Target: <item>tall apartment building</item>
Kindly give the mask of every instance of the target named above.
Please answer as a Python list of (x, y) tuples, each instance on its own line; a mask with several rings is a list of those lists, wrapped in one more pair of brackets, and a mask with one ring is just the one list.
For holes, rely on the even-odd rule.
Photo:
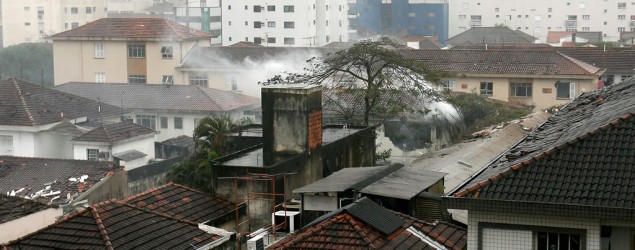
[(106, 16), (107, 7), (106, 4), (107, 0), (84, 0), (80, 1), (74, 0), (2, 0), (2, 22), (3, 26), (2, 33), (3, 43), (4, 47), (26, 42), (44, 42), (46, 38), (53, 34), (74, 28), (87, 23)]
[(221, 6), (222, 30), (222, 45), (229, 45), (243, 41), (247, 41), (266, 46), (287, 46), (310, 47), (321, 46), (333, 42), (343, 42), (348, 41), (348, 0), (305, 0), (301, 1), (291, 0), (268, 1), (254, 0), (242, 0), (240, 1), (223, 1)]
[(412, 36), (436, 36), (440, 41), (444, 41), (448, 39), (448, 15), (449, 7), (448, 0), (350, 0), (350, 24), (360, 38), (377, 34), (398, 34)]
[(498, 25), (504, 25), (510, 28), (519, 30), (538, 38), (545, 43), (549, 31), (603, 31), (603, 41), (618, 41), (622, 32), (635, 31), (635, 2), (622, 0), (568, 0), (564, 1), (542, 0), (527, 1), (513, 0), (450, 0), (449, 21), (449, 32), (450, 38), (472, 27), (490, 27)]

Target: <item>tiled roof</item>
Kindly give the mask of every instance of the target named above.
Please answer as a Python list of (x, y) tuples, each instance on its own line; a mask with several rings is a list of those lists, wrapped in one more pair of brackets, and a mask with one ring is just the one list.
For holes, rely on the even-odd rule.
[(570, 48), (558, 47), (553, 48), (563, 54), (564, 54), (598, 67), (607, 69), (606, 74), (611, 74), (614, 72), (618, 72), (631, 75), (635, 74), (635, 59), (635, 49), (627, 48), (613, 48), (609, 49), (586, 47), (574, 47)]
[(10, 242), (5, 245), (8, 249), (95, 249), (99, 248), (114, 249), (130, 249), (134, 248), (155, 249), (189, 249), (201, 247), (220, 239), (219, 235), (209, 234), (198, 228), (197, 223), (172, 218), (164, 214), (153, 212), (117, 201), (110, 201), (91, 206), (84, 210), (57, 222), (45, 228), (21, 238)]
[(604, 70), (597, 67), (578, 61), (574, 60), (561, 54), (556, 51), (546, 50), (533, 51), (529, 53), (526, 51), (502, 50), (412, 50), (404, 52), (404, 56), (420, 61), (426, 65), (431, 69), (459, 73), (470, 74), (505, 74), (528, 75), (598, 75)]
[[(33, 126), (59, 122), (65, 119), (72, 119), (84, 117), (95, 119), (100, 116), (99, 109), (100, 104), (96, 101), (82, 97), (18, 80), (14, 79), (0, 80), (0, 125)], [(121, 114), (121, 109), (107, 104), (101, 103), (101, 114), (104, 116), (113, 116)]]
[(103, 102), (128, 109), (161, 110), (176, 111), (199, 112), (219, 112), (228, 111), (245, 108), (251, 108), (260, 104), (260, 100), (257, 98), (227, 91), (190, 85), (179, 85), (139, 84), (111, 83), (67, 83), (61, 85), (55, 86), (55, 89), (87, 98), (95, 100), (99, 99)]
[(190, 29), (183, 25), (161, 18), (102, 18), (97, 20), (67, 31), (55, 34), (50, 37), (54, 40), (63, 40), (70, 39), (74, 40), (89, 39), (100, 39), (104, 40), (121, 39), (171, 41), (212, 38), (212, 35), (195, 29)]
[(194, 222), (203, 223), (226, 215), (235, 211), (235, 205), (227, 200), (216, 198), (211, 195), (178, 184), (168, 183), (168, 184), (158, 187), (125, 199), (123, 202), (139, 207), (166, 214), (175, 219), (183, 219)]
[(151, 129), (141, 125), (135, 123), (129, 122), (119, 122), (121, 123), (110, 124), (99, 127), (85, 133), (78, 137), (71, 139), (74, 141), (104, 142), (115, 142), (131, 138), (142, 135), (151, 134), (155, 133), (155, 131)]
[(493, 163), (487, 166), (452, 195), (459, 197), (468, 197), (480, 199), (508, 200), (602, 207), (631, 208), (635, 205), (635, 171), (631, 168), (635, 163), (635, 78), (610, 87), (583, 94), (567, 105)]
[(318, 219), (292, 235), (272, 245), (267, 249), (440, 249), (430, 244), (453, 249), (467, 249), (467, 230), (452, 224), (440, 221), (432, 222), (426, 222), (382, 208), (366, 198), (364, 198)]
[(472, 28), (446, 40), (446, 44), (458, 45), (469, 44), (497, 44), (495, 43), (514, 44), (523, 43), (528, 44), (533, 43), (538, 39), (521, 31), (516, 30), (512, 30), (506, 27), (472, 27)]
[[(122, 167), (116, 167), (113, 162), (107, 162), (76, 160), (35, 158), (4, 156), (0, 156), (0, 193), (6, 194), (7, 192), (16, 191), (16, 196), (25, 197), (32, 197), (40, 201), (48, 203), (54, 198), (60, 196), (51, 203), (66, 203), (69, 193), (71, 198), (81, 193), (86, 191), (101, 180), (105, 176), (114, 172), (122, 171)], [(81, 177), (87, 175), (83, 182), (80, 181)], [(59, 191), (59, 195), (55, 193)]]
[(0, 224), (34, 213), (47, 209), (49, 206), (42, 203), (37, 202), (19, 197), (3, 195), (5, 194), (0, 193)]

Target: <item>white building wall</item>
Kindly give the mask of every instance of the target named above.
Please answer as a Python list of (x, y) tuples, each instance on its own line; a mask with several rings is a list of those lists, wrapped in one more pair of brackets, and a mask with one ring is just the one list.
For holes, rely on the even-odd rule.
[(42, 132), (35, 134), (35, 155), (38, 157), (48, 158), (69, 159), (73, 159), (73, 147), (71, 143), (72, 137), (73, 136), (67, 135), (51, 133)]
[(149, 160), (154, 159), (155, 157), (155, 143), (154, 136), (148, 136), (148, 137), (131, 140), (125, 140), (121, 142), (116, 142), (112, 147), (111, 156), (120, 153), (131, 150), (137, 150), (147, 155), (143, 158), (137, 159), (125, 163), (125, 169), (126, 171), (148, 164)]
[[(242, 1), (224, 2), (222, 8), (222, 45), (226, 46), (243, 41), (254, 42), (254, 37), (258, 37), (263, 39), (262, 45), (269, 46), (285, 46), (308, 47), (322, 46), (326, 44), (326, 35), (330, 35), (330, 40), (334, 41), (341, 35), (344, 41), (348, 40), (347, 25), (339, 26), (339, 20), (347, 24), (347, 16), (348, 6), (346, 0), (312, 0), (304, 1), (284, 0), (268, 3), (256, 0), (244, 0)], [(294, 28), (284, 28), (284, 22), (294, 22)], [(284, 44), (284, 38), (294, 38), (294, 44)], [(284, 12), (284, 6), (293, 6), (294, 12)], [(254, 5), (262, 6), (261, 12), (254, 12)], [(261, 22), (264, 24), (259, 28), (254, 28), (254, 22)], [(275, 38), (275, 43), (267, 43), (267, 38)], [(268, 11), (267, 6), (275, 6), (275, 11)], [(268, 22), (274, 22), (276, 27), (270, 27)], [(325, 25), (328, 19), (329, 28)], [(325, 10), (328, 4), (329, 10)], [(340, 11), (339, 5), (343, 6)]]
[[(26, 42), (44, 42), (50, 35), (64, 31), (72, 28), (73, 24), (82, 25), (95, 20), (106, 16), (106, 0), (85, 0), (81, 1), (73, 0), (2, 0), (3, 45), (8, 46)], [(90, 11), (86, 11), (89, 6)]]
[(55, 222), (57, 217), (62, 215), (62, 208), (49, 208), (14, 220), (13, 220), (0, 224), (0, 244), (10, 242), (8, 241), (14, 240), (43, 228)]
[(98, 149), (100, 153), (101, 152), (111, 152), (111, 147), (108, 145), (104, 143), (79, 142), (73, 142), (73, 151), (74, 159), (77, 160), (88, 160), (87, 153), (87, 149)]
[(15, 131), (4, 130), (0, 130), (0, 135), (8, 136), (12, 136), (13, 145), (13, 149), (11, 153), (7, 152), (1, 153), (0, 151), (0, 155), (3, 154), (15, 156), (26, 157), (36, 157), (35, 146), (35, 135), (33, 132)]
[[(479, 223), (485, 222), (494, 223), (546, 227), (577, 229), (582, 229), (586, 230), (586, 249), (606, 249), (601, 247), (601, 243), (600, 230), (602, 225), (609, 226), (631, 228), (635, 227), (635, 222), (631, 221), (608, 221), (591, 218), (574, 218), (532, 215), (496, 213), (490, 212), (469, 211), (468, 216), (468, 249), (479, 249)], [(532, 245), (527, 245), (525, 238), (519, 239), (519, 235), (527, 235), (528, 230), (496, 229), (498, 230), (489, 230), (489, 235), (490, 239), (496, 238), (500, 242), (507, 242), (507, 245), (501, 248), (494, 247), (482, 249), (531, 249)], [(621, 238), (622, 231), (618, 227), (612, 239), (612, 246), (625, 245), (630, 245), (630, 238)], [(630, 231), (629, 229), (623, 229)]]
[[(483, 0), (479, 1), (459, 0), (449, 0), (449, 37), (453, 37), (471, 27), (471, 15), (481, 15), (480, 27), (492, 27), (498, 24), (503, 24), (514, 30), (518, 29), (545, 42), (549, 31), (567, 31), (567, 28), (579, 31), (603, 31), (605, 41), (619, 41), (620, 34), (619, 27), (630, 32), (635, 26), (635, 21), (630, 21), (635, 10), (635, 6), (630, 2), (618, 0), (590, 1), (555, 1), (543, 0), (529, 1)], [(577, 20), (574, 25), (567, 27), (566, 22), (568, 15), (577, 15)], [(626, 3), (624, 8), (618, 7), (618, 3)]]

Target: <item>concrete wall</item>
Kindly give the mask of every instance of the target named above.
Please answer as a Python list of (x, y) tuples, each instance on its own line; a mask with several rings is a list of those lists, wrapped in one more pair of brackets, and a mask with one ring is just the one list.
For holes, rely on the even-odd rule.
[(79, 142), (73, 142), (73, 159), (80, 160), (88, 160), (87, 153), (87, 149), (98, 149), (100, 153), (101, 152), (111, 152), (112, 151), (110, 146), (104, 143)]
[[(560, 99), (556, 98), (557, 91), (555, 87), (556, 81), (567, 81), (576, 83), (576, 96), (584, 92), (592, 91), (597, 89), (597, 76), (582, 77), (578, 76), (571, 76), (571, 78), (516, 78), (512, 76), (481, 76), (470, 76), (462, 78), (456, 78), (448, 79), (454, 81), (454, 87), (451, 91), (462, 92), (471, 92), (480, 93), (480, 82), (493, 82), (493, 94), (491, 98), (508, 102), (514, 102), (533, 105), (538, 109), (544, 109), (565, 104), (571, 101), (571, 99)], [(514, 97), (510, 96), (510, 81), (519, 82), (528, 82), (532, 83), (532, 97)], [(525, 79), (520, 81), (514, 79)]]
[(62, 215), (62, 208), (47, 208), (47, 209), (22, 217), (0, 224), (0, 244), (5, 243), (41, 229), (55, 222), (57, 217)]
[(68, 135), (49, 133), (42, 132), (35, 135), (35, 154), (38, 157), (48, 158), (52, 158), (73, 159), (73, 146), (71, 143), (72, 136)]
[(147, 164), (150, 160), (155, 158), (154, 140), (154, 136), (143, 135), (147, 137), (135, 138), (131, 138), (134, 140), (126, 140), (119, 142), (115, 142), (112, 147), (111, 156), (120, 153), (131, 150), (137, 150), (147, 155), (142, 158), (131, 161), (125, 163), (125, 170), (127, 171)]
[(26, 157), (36, 157), (35, 148), (35, 133), (31, 132), (11, 131), (5, 130), (0, 130), (0, 135), (11, 136), (13, 141), (13, 153), (4, 152), (0, 152), (0, 154), (6, 154), (15, 156)]
[[(518, 225), (538, 228), (542, 227), (572, 229), (580, 229), (585, 230), (586, 245), (586, 249), (608, 249), (600, 247), (603, 245), (608, 245), (607, 238), (600, 238), (600, 232), (601, 226), (611, 226), (614, 228), (611, 239), (611, 249), (615, 249), (616, 246), (625, 247), (629, 250), (630, 240), (630, 235), (626, 237), (628, 231), (635, 227), (635, 222), (631, 221), (606, 221), (593, 218), (572, 218), (547, 216), (525, 215), (517, 213), (496, 213), (490, 212), (470, 211), (468, 215), (468, 249), (479, 249), (479, 230), (483, 229), (482, 223), (496, 223), (508, 225)], [(489, 234), (483, 236), (489, 237), (490, 242), (499, 242), (499, 244), (490, 246), (492, 248), (481, 248), (484, 249), (529, 249), (533, 246), (530, 245), (532, 239), (518, 238), (517, 235), (531, 235), (534, 230), (521, 227), (512, 227), (503, 228), (489, 227)]]
[(134, 169), (126, 172), (128, 181), (127, 185), (129, 195), (134, 195), (143, 192), (152, 188), (166, 184), (166, 175), (171, 169), (173, 165), (184, 160), (186, 157), (176, 157), (173, 158), (150, 164), (140, 167)]
[(125, 171), (122, 171), (106, 177), (76, 198), (74, 201), (75, 202), (86, 200), (88, 201), (88, 204), (95, 204), (104, 201), (112, 199), (120, 200), (125, 198), (131, 195), (127, 187), (128, 180), (127, 179), (127, 175)]

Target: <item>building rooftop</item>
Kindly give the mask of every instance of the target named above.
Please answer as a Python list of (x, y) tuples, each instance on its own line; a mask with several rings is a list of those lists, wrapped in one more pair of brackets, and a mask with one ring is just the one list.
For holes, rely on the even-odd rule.
[(138, 207), (166, 214), (172, 218), (177, 219), (182, 219), (199, 223), (204, 223), (226, 215), (235, 211), (236, 208), (234, 204), (226, 200), (218, 198), (206, 193), (174, 183), (167, 184), (127, 198), (122, 202)]
[(122, 110), (114, 106), (92, 100), (79, 96), (29, 83), (12, 78), (7, 80), (0, 80), (0, 125), (19, 126), (32, 126), (48, 124), (58, 122), (65, 120), (71, 120), (86, 117), (90, 119), (97, 119), (101, 116), (117, 116), (121, 114)]
[(439, 181), (443, 179), (446, 173), (426, 170), (411, 166), (406, 166), (395, 171), (361, 189), (360, 193), (375, 195), (379, 196), (396, 198), (405, 200), (409, 200), (421, 193)]
[(71, 139), (74, 141), (101, 142), (106, 142), (111, 143), (127, 139), (133, 138), (138, 136), (150, 134), (154, 134), (156, 132), (154, 130), (138, 124), (130, 122), (121, 122), (119, 123), (103, 125), (87, 132), (78, 137)]
[[(324, 178), (303, 187), (293, 190), (293, 193), (308, 193), (331, 192), (343, 192), (352, 189), (359, 191), (374, 181), (391, 173), (397, 169), (403, 167), (403, 165), (397, 165), (394, 167), (387, 167), (383, 166), (373, 167), (344, 168)], [(366, 181), (372, 179), (370, 182)]]
[(117, 249), (145, 248), (150, 249), (162, 248), (167, 249), (185, 249), (200, 248), (222, 239), (222, 236), (207, 233), (199, 228), (197, 223), (177, 219), (164, 214), (147, 210), (117, 201), (110, 201), (90, 206), (86, 209), (72, 215), (36, 232), (5, 244), (8, 249), (29, 249), (33, 248), (60, 249), (94, 249), (98, 248)]
[(535, 42), (537, 38), (518, 30), (513, 30), (506, 27), (473, 27), (450, 38), (446, 42), (446, 44), (458, 45), (481, 44), (497, 44), (501, 43), (508, 44), (530, 44)]
[(67, 31), (55, 34), (50, 37), (54, 40), (136, 40), (172, 41), (193, 40), (212, 38), (211, 34), (203, 32), (199, 30), (191, 29), (183, 25), (161, 18), (102, 18), (97, 20)]
[[(235, 157), (219, 164), (225, 166), (248, 167), (263, 167), (263, 151), (262, 147), (254, 148), (253, 149), (240, 152), (235, 154)], [(336, 141), (363, 130), (363, 128), (345, 128), (329, 126), (322, 129), (322, 146)]]
[(582, 75), (585, 76), (600, 75), (605, 70), (603, 69), (570, 57), (556, 51), (548, 50), (538, 50), (530, 52), (519, 50), (484, 50), (412, 50), (405, 52), (401, 52), (408, 58), (414, 59), (423, 63), (431, 69), (466, 74), (508, 74), (538, 76), (554, 76), (563, 75), (567, 77)]
[(0, 193), (6, 194), (15, 192), (16, 196), (29, 198), (47, 203), (62, 204), (68, 202), (77, 195), (82, 193), (88, 190), (106, 176), (123, 170), (122, 167), (115, 166), (113, 162), (36, 158), (4, 156), (0, 156)]
[(0, 224), (41, 211), (50, 207), (48, 205), (27, 199), (19, 197), (14, 196), (10, 196), (0, 193)]
[(74, 82), (55, 86), (55, 89), (87, 98), (95, 100), (101, 100), (102, 102), (128, 109), (199, 112), (219, 112), (228, 111), (245, 108), (252, 108), (260, 105), (260, 99), (228, 91), (189, 85), (136, 84), (118, 83), (80, 83)]
[(631, 146), (635, 144), (635, 78), (621, 83), (592, 92), (584, 93), (560, 110), (503, 155), (484, 168), (450, 195), (457, 197), (468, 197), (474, 199), (507, 200), (597, 207), (632, 208), (635, 204), (635, 194), (630, 191), (635, 190), (635, 172), (627, 166), (635, 165), (635, 149)]
[(327, 214), (312, 222), (299, 231), (272, 245), (267, 249), (445, 249), (467, 249), (467, 229), (442, 221), (426, 222), (398, 213), (386, 209), (365, 198), (363, 198), (347, 206)]

